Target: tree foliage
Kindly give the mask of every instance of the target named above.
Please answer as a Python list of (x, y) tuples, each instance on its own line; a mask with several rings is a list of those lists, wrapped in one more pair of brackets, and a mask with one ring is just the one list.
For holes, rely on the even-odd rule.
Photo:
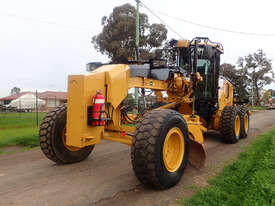
[(258, 51), (254, 53), (244, 57), (239, 58), (238, 63), (239, 67), (243, 70), (246, 75), (247, 76), (249, 85), (251, 85), (251, 90), (252, 88), (255, 93), (256, 98), (255, 99), (255, 103), (258, 104), (260, 103), (260, 92), (263, 88), (265, 86), (270, 84), (275, 81), (273, 79), (275, 76), (272, 67), (271, 60), (267, 58), (265, 52), (264, 54), (263, 50), (259, 49)]
[(20, 88), (15, 86), (15, 87), (12, 88), (10, 94), (11, 95), (17, 94), (20, 93), (21, 89)]
[(261, 98), (260, 93), (264, 86), (271, 84), (273, 82), (274, 74), (272, 67), (271, 60), (267, 58), (263, 50), (259, 49), (258, 51), (252, 54), (239, 58), (237, 63), (239, 68), (231, 64), (225, 63), (221, 65), (220, 73), (223, 76), (233, 84), (235, 92), (240, 99), (243, 100), (243, 98), (249, 94), (252, 98), (252, 87), (254, 92), (253, 98), (255, 103), (259, 106)]
[[(127, 61), (128, 57), (134, 59), (135, 55), (135, 50), (136, 46), (135, 42), (136, 32), (136, 9), (129, 4), (125, 4), (121, 6), (115, 7), (109, 17), (105, 16), (102, 19), (101, 24), (103, 27), (102, 32), (92, 38), (92, 43), (95, 49), (103, 54), (107, 55), (113, 63), (119, 63)], [(167, 37), (167, 30), (164, 25), (160, 24), (149, 24), (148, 17), (145, 13), (140, 13), (140, 34), (139, 32), (140, 40), (140, 57), (143, 59), (148, 59), (152, 50), (152, 49), (160, 47)]]
[(176, 64), (176, 58), (174, 49), (173, 45), (172, 47), (170, 42), (175, 39), (169, 39), (171, 40), (167, 40), (164, 45), (162, 49), (163, 49), (162, 56), (162, 58), (167, 60), (168, 64), (168, 65), (172, 65)]
[(225, 63), (220, 66), (220, 72), (221, 76), (222, 76), (230, 82), (231, 82), (234, 88), (234, 93), (238, 100), (241, 101), (245, 101), (248, 99), (248, 95), (247, 86), (248, 78), (246, 75), (244, 70), (242, 69), (236, 69), (236, 66), (235, 66), (231, 64)]

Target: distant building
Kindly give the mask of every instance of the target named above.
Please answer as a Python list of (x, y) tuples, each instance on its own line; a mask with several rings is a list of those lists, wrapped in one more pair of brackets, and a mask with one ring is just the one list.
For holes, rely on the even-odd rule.
[[(12, 107), (21, 110), (27, 110), (29, 111), (35, 108), (36, 108), (36, 95), (32, 93), (27, 93), (22, 95), (18, 98), (11, 100), (9, 104), (5, 105), (8, 107)], [(43, 100), (39, 98), (37, 98), (37, 104), (38, 108), (42, 108), (43, 105), (45, 105), (45, 100)]]
[[(18, 109), (32, 109), (36, 108), (36, 93), (34, 92), (22, 92), (20, 93), (0, 98), (0, 105), (3, 105), (9, 107), (15, 107)], [(67, 102), (67, 93), (65, 92), (45, 91), (47, 92), (38, 93), (38, 99), (37, 97), (38, 106), (40, 110), (50, 110), (50, 109), (58, 106), (63, 104)]]
[(46, 101), (45, 103), (45, 107), (48, 108), (53, 108), (61, 105), (67, 102), (67, 92), (59, 92), (49, 91), (45, 91), (47, 92), (38, 93), (38, 97), (41, 99)]
[(13, 100), (17, 99), (26, 94), (30, 93), (32, 92), (23, 92), (16, 94), (0, 98), (0, 105), (7, 105)]

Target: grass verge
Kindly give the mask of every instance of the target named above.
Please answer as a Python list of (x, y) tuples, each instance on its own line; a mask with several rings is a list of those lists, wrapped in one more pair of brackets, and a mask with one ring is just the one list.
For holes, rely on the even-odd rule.
[[(0, 154), (5, 154), (6, 152), (5, 147), (20, 146), (22, 146), (22, 150), (26, 150), (33, 147), (38, 146), (38, 132), (39, 128), (36, 125), (36, 114), (34, 113), (0, 113)], [(38, 117), (39, 123), (40, 124), (45, 114), (46, 113), (39, 113)], [(11, 152), (13, 151), (8, 151)]]
[(250, 106), (249, 109), (250, 110), (265, 110), (268, 108), (265, 106), (252, 106), (254, 107)]
[(183, 199), (180, 201), (180, 205), (196, 206), (243, 206), (258, 205), (260, 206), (275, 205), (275, 128), (270, 131), (257, 137), (255, 141), (245, 151), (240, 154), (238, 159), (232, 164), (224, 168), (220, 175), (209, 181), (211, 185), (198, 191), (199, 192), (189, 199)]
[(32, 147), (38, 146), (38, 128), (15, 128), (13, 129), (6, 129), (0, 130), (0, 147), (14, 146), (17, 145)]
[[(17, 128), (36, 127), (36, 113), (0, 113), (0, 129)], [(42, 113), (38, 113), (38, 119), (39, 125), (45, 114), (45, 113), (41, 112)]]

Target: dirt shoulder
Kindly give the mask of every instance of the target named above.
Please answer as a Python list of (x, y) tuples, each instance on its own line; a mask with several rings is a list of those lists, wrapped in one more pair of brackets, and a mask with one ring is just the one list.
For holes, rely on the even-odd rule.
[(85, 161), (79, 163), (68, 165), (57, 165), (45, 158), (40, 149), (36, 149), (26, 152), (0, 156), (0, 206), (13, 205), (121, 205), (171, 205), (175, 204), (175, 198), (182, 196), (189, 196), (194, 193), (195, 188), (207, 185), (207, 179), (221, 170), (226, 163), (232, 161), (243, 148), (251, 142), (255, 136), (267, 130), (275, 125), (275, 110), (270, 111), (261, 111), (253, 113), (250, 124), (251, 127), (249, 137), (233, 145), (222, 144), (216, 134), (210, 134), (206, 140), (207, 156), (206, 165), (203, 169), (198, 170), (188, 165), (182, 179), (178, 185), (168, 190), (160, 191), (151, 190), (144, 187), (140, 184), (134, 175), (130, 160), (130, 147), (116, 143), (106, 142), (96, 146), (94, 153)]

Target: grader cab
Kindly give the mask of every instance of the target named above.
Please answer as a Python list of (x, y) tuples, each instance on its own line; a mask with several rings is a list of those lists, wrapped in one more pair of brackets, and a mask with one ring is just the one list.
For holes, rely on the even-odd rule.
[[(228, 81), (220, 82), (219, 77), (220, 55), (224, 52), (221, 44), (211, 42), (208, 38), (196, 37), (192, 41), (184, 40), (171, 42), (175, 56), (175, 64), (169, 66), (164, 59), (153, 59), (149, 61), (138, 61), (127, 64), (103, 65), (84, 75), (70, 75), (68, 79), (68, 103), (48, 113), (43, 120), (40, 127), (39, 136), (40, 145), (43, 152), (50, 160), (63, 164), (81, 161), (88, 157), (96, 144), (100, 144), (102, 139), (118, 142), (131, 146), (131, 159), (134, 172), (138, 179), (146, 186), (157, 189), (165, 189), (173, 186), (178, 183), (188, 162), (196, 167), (202, 167), (205, 161), (206, 153), (203, 134), (209, 130), (215, 130), (221, 132), (221, 140), (227, 143), (235, 143), (241, 138), (247, 137), (249, 126), (249, 110), (244, 106), (236, 106), (233, 100), (233, 87)], [(142, 111), (137, 108), (130, 109), (122, 103), (131, 88), (139, 88), (141, 92), (140, 97), (144, 102)], [(146, 101), (148, 90), (155, 97), (156, 103), (152, 106), (146, 105)]]

